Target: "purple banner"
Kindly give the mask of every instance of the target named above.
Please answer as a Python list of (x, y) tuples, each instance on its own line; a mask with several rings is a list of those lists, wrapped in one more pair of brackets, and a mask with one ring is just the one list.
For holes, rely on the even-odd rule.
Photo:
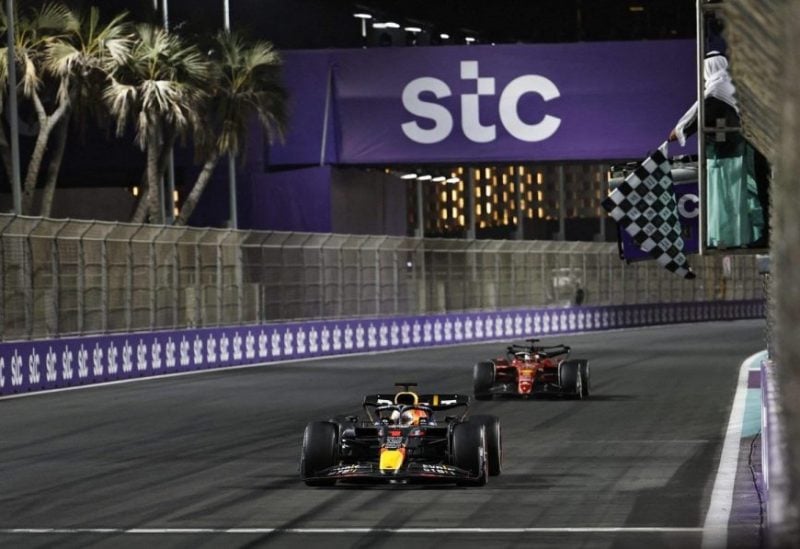
[[(319, 162), (321, 150), (336, 140), (335, 153), (323, 155), (328, 163), (354, 164), (444, 162), (604, 160), (639, 158), (660, 144), (695, 98), (695, 42), (690, 40), (452, 47), (391, 48), (355, 50), (285, 52), (286, 82), (291, 94), (294, 113), (286, 145), (272, 148), (269, 163), (275, 165)], [(330, 69), (333, 83), (328, 88), (326, 77)], [(323, 131), (326, 112), (330, 131)], [(324, 91), (330, 89), (328, 111)]]
[(422, 316), (327, 320), (288, 323), (87, 337), (80, 338), (0, 343), (0, 396), (182, 372), (270, 362), (398, 349), (536, 337), (674, 323), (764, 317), (764, 301), (702, 302), (509, 310), (486, 312), (468, 312)]

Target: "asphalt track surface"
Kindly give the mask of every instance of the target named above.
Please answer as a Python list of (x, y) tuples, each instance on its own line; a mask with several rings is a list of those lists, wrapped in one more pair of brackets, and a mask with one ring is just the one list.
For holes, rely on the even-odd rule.
[[(503, 473), (481, 488), (398, 486), (308, 488), (297, 477), (302, 430), (308, 421), (359, 412), (362, 394), (392, 390), (394, 381), (418, 380), (420, 392), (471, 392), (472, 363), (502, 353), (503, 342), (297, 362), (125, 383), (0, 401), (0, 547), (359, 547), (469, 548), (474, 547), (699, 547), (741, 362), (764, 347), (764, 321), (733, 321), (546, 338), (543, 343), (573, 345), (573, 357), (590, 359), (593, 392), (589, 401), (547, 400), (475, 402), (472, 411), (501, 417), (505, 456)], [(736, 545), (736, 527), (728, 537)]]

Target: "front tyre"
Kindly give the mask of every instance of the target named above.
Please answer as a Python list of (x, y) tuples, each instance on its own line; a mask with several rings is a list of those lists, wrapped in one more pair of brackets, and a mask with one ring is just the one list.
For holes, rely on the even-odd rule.
[(576, 399), (582, 399), (584, 395), (583, 382), (583, 377), (581, 374), (579, 361), (575, 360), (570, 360), (560, 364), (558, 369), (559, 377), (559, 383), (562, 393)]
[(477, 415), (469, 417), (468, 422), (483, 425), (485, 431), (486, 445), (486, 453), (488, 465), (488, 472), (490, 476), (498, 476), (502, 470), (502, 461), (503, 457), (502, 448), (502, 438), (500, 422), (496, 416), (488, 415)]
[(484, 486), (488, 480), (488, 471), (486, 455), (486, 439), (484, 426), (479, 424), (466, 422), (457, 424), (453, 429), (451, 450), (452, 454), (452, 465), (467, 471), (475, 478), (458, 480), (457, 484), (463, 486)]
[(318, 479), (314, 478), (319, 471), (334, 466), (339, 461), (338, 451), (339, 439), (337, 426), (331, 422), (311, 422), (305, 427), (301, 456), (301, 475), (307, 486), (330, 486), (336, 483), (336, 479)]

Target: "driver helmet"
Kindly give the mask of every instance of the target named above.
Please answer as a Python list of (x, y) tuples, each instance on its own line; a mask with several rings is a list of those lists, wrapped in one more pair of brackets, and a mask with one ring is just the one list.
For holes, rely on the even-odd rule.
[(403, 411), (400, 415), (399, 420), (400, 426), (415, 426), (420, 424), (420, 420), (427, 420), (429, 416), (427, 412), (423, 410), (419, 409), (411, 409)]

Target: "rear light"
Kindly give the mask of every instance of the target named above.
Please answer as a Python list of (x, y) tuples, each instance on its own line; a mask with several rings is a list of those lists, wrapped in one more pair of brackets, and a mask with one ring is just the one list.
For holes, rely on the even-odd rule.
[(402, 435), (402, 431), (400, 430), (393, 430), (389, 432), (389, 436), (397, 437)]

